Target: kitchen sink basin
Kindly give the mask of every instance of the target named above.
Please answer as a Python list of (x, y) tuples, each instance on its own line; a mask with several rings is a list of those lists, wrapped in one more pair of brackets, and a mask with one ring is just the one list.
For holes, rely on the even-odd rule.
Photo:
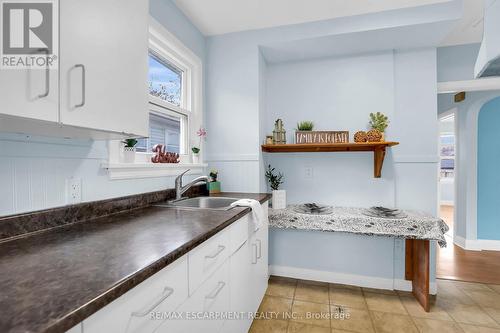
[(238, 199), (226, 197), (195, 197), (193, 198), (188, 198), (167, 202), (158, 204), (155, 206), (170, 207), (184, 208), (197, 209), (205, 209), (226, 210), (230, 209), (232, 203), (238, 200)]

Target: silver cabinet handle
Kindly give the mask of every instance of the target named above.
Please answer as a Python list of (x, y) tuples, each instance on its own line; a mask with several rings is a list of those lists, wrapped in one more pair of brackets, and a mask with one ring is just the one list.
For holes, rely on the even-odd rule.
[(258, 244), (258, 250), (257, 259), (260, 259), (262, 254), (261, 251), (262, 253), (261, 246), (262, 248), (262, 243), (260, 239), (256, 239), (256, 241)]
[(252, 246), (252, 247), (254, 250), (252, 254), (252, 264), (256, 264), (257, 262), (257, 244), (253, 243)]
[(45, 78), (45, 92), (42, 94), (38, 95), (38, 98), (44, 98), (48, 96), (50, 92), (50, 71), (48, 59), (49, 55), (49, 50), (46, 48), (38, 50), (41, 52), (44, 52), (46, 55), (46, 59)]
[(215, 299), (222, 290), (225, 287), (226, 283), (222, 281), (219, 281), (217, 286), (215, 290), (211, 293), (208, 295), (204, 297), (207, 299)]
[(80, 104), (76, 104), (75, 107), (76, 108), (83, 107), (85, 104), (85, 98), (86, 90), (85, 92), (86, 82), (86, 75), (85, 66), (82, 64), (77, 64), (73, 67), (76, 68), (81, 68), (82, 70), (82, 99)]
[(143, 317), (149, 314), (150, 313), (159, 305), (166, 299), (171, 296), (174, 292), (174, 289), (169, 287), (165, 287), (162, 297), (152, 304), (151, 307), (146, 310), (142, 312), (132, 312), (131, 316), (139, 317)]
[(213, 259), (217, 257), (223, 250), (224, 252), (225, 246), (221, 245), (219, 245), (218, 248), (217, 252), (211, 255), (206, 255), (205, 258), (209, 259)]

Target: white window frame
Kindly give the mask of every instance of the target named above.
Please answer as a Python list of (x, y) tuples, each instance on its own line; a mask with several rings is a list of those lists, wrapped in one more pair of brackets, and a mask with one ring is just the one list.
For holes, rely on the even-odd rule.
[(184, 153), (177, 164), (155, 163), (150, 162), (152, 153), (136, 153), (136, 163), (122, 163), (122, 146), (119, 141), (111, 141), (109, 145), (109, 162), (103, 164), (103, 168), (107, 168), (110, 179), (124, 179), (169, 176), (178, 175), (180, 170), (191, 169), (190, 174), (202, 174), (206, 166), (204, 162), (204, 143), (201, 141), (200, 163), (195, 164), (191, 163), (191, 147), (200, 145), (196, 133), (203, 123), (203, 72), (201, 60), (192, 51), (154, 19), (150, 17), (149, 34), (149, 48), (156, 56), (169, 62), (176, 67), (183, 71), (181, 103), (180, 107), (154, 96), (149, 95), (149, 105), (145, 113), (147, 118), (151, 112), (162, 113), (158, 109), (164, 108), (176, 113), (186, 115), (187, 119), (185, 126), (187, 135), (181, 139), (181, 149)]

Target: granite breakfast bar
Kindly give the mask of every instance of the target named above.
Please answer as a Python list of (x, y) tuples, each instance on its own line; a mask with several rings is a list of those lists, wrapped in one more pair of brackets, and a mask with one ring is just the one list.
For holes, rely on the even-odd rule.
[[(296, 238), (304, 242), (309, 239), (312, 245), (318, 248), (318, 251), (311, 250), (314, 254), (315, 258), (322, 257), (322, 252), (319, 248), (333, 249), (333, 245), (327, 245), (333, 241), (333, 234), (329, 240), (328, 233), (334, 233), (337, 241), (342, 238), (341, 234), (354, 234), (360, 242), (370, 242), (371, 246), (378, 241), (372, 237), (377, 236), (381, 239), (405, 239), (404, 274), (404, 279), (411, 281), (412, 293), (426, 311), (429, 311), (430, 251), (430, 243), (435, 241), (442, 247), (446, 246), (446, 241), (444, 235), (448, 230), (448, 226), (441, 219), (433, 217), (421, 212), (411, 211), (405, 211), (404, 218), (384, 218), (368, 216), (364, 213), (365, 209), (348, 207), (332, 207), (330, 212), (326, 214), (307, 214), (299, 212), (299, 205), (291, 205), (284, 209), (269, 209), (269, 224), (274, 233), (274, 241), (280, 242), (280, 230), (294, 231), (301, 234)], [(293, 272), (292, 274), (301, 274), (299, 270), (278, 268), (278, 273), (287, 274), (287, 270)], [(325, 256), (329, 256), (329, 261), (336, 260), (331, 257), (331, 251), (326, 250)], [(326, 279), (330, 278), (326, 272), (317, 272), (314, 274), (321, 274)], [(302, 249), (301, 255), (306, 256), (307, 249)], [(371, 254), (361, 251), (360, 252), (367, 256)], [(347, 251), (347, 247), (343, 245), (342, 250)], [(275, 246), (275, 251), (282, 251)], [(366, 236), (372, 238), (366, 241)], [(273, 255), (280, 257), (279, 253)]]

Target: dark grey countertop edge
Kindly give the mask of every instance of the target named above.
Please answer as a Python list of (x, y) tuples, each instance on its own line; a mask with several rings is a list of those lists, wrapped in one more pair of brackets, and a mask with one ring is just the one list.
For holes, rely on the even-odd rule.
[[(91, 301), (69, 313), (65, 316), (48, 327), (42, 332), (47, 333), (59, 333), (67, 331), (93, 314), (147, 279), (187, 253), (216, 234), (230, 225), (237, 220), (251, 212), (250, 208), (246, 208), (239, 213), (208, 232), (194, 239), (171, 252), (166, 254), (162, 258), (138, 271), (117, 283), (107, 291), (97, 296)], [(272, 195), (268, 194), (259, 201), (262, 203), (269, 201)], [(224, 193), (225, 196), (231, 193)]]

